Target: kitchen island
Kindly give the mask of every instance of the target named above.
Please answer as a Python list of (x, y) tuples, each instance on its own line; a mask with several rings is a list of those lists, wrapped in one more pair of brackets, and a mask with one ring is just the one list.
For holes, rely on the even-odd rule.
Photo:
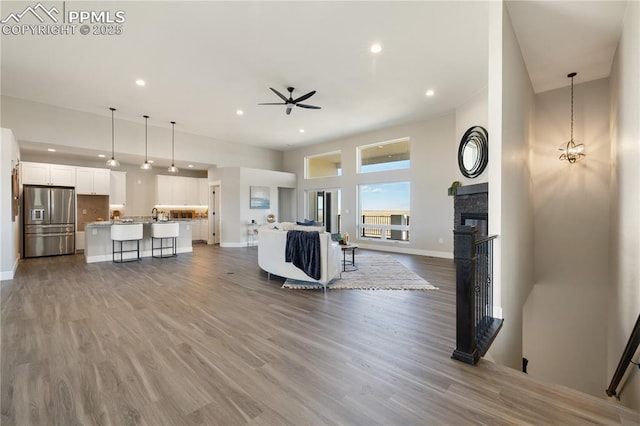
[[(121, 222), (105, 222), (93, 222), (85, 225), (85, 246), (84, 251), (86, 263), (91, 263), (108, 261), (112, 261), (113, 251), (113, 246), (111, 238), (111, 224)], [(179, 235), (177, 239), (177, 254), (192, 252), (192, 230), (193, 226), (192, 222), (188, 220), (178, 221), (179, 225)], [(151, 226), (152, 221), (145, 221), (143, 222), (126, 222), (132, 224), (143, 223), (143, 237), (140, 243), (140, 257), (152, 257), (152, 251)], [(124, 242), (125, 246), (128, 244), (135, 249), (135, 242)], [(156, 241), (156, 247), (159, 245)]]

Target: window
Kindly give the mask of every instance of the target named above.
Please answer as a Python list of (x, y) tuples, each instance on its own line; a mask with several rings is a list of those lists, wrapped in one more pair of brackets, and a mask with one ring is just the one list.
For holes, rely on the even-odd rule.
[(409, 242), (410, 208), (410, 182), (398, 182), (396, 183), (382, 183), (359, 185), (360, 218), (359, 235), (360, 239), (378, 239), (382, 241), (392, 240)]
[(305, 179), (339, 176), (342, 176), (342, 160), (340, 151), (339, 151), (305, 157)]
[(358, 147), (359, 163), (359, 173), (366, 173), (410, 168), (410, 142), (408, 138), (404, 138), (370, 145)]

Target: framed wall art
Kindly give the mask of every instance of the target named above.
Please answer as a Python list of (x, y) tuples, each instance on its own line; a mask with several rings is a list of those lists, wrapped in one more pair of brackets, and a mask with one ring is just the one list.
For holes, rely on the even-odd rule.
[(261, 186), (250, 186), (250, 209), (270, 209), (270, 188)]

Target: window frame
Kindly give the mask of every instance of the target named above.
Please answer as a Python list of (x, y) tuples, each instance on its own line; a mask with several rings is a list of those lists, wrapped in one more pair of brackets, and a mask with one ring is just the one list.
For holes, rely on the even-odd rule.
[[(410, 236), (411, 198), (411, 180), (390, 180), (388, 181), (367, 182), (360, 183), (356, 185), (357, 204), (358, 219), (357, 217), (357, 239), (361, 241), (371, 242), (375, 241), (380, 243), (407, 244), (411, 243)], [(379, 224), (363, 224), (362, 187), (374, 185), (401, 184), (404, 183), (408, 184), (409, 202), (409, 208), (407, 216), (407, 225)], [(365, 229), (380, 229), (380, 237), (364, 235)], [(394, 239), (390, 238), (392, 231), (406, 232), (406, 238)], [(391, 220), (389, 216), (389, 221)]]
[[(407, 136), (390, 140), (358, 146), (356, 149), (356, 159), (357, 163), (356, 174), (366, 174), (386, 172), (402, 170), (411, 170), (411, 138)], [(401, 143), (408, 142), (409, 148), (408, 152), (409, 156), (409, 165), (406, 167), (394, 168), (386, 170), (370, 171), (363, 171), (362, 156), (362, 151), (370, 148)], [(387, 164), (385, 163), (379, 163), (382, 164)]]
[[(305, 180), (329, 178), (338, 177), (342, 176), (342, 169), (343, 159), (342, 150), (336, 150), (317, 154), (308, 155), (304, 157), (304, 178)], [(340, 167), (336, 169), (336, 174), (332, 175), (322, 176), (310, 176), (309, 173), (310, 171), (309, 160), (320, 157), (330, 156), (337, 154), (340, 156)]]

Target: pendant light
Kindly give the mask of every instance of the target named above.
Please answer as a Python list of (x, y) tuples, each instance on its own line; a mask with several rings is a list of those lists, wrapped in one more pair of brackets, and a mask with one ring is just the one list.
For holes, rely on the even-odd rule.
[(106, 165), (110, 167), (119, 167), (120, 163), (115, 159), (114, 152), (114, 114), (115, 108), (112, 107), (108, 109), (112, 110), (111, 111), (111, 122), (112, 144), (112, 156), (110, 160), (107, 160)]
[(175, 126), (176, 122), (175, 121), (171, 121), (172, 127), (172, 163), (170, 167), (168, 168), (168, 172), (175, 173), (179, 172), (179, 169), (175, 166), (174, 162), (174, 158), (175, 138)]
[(562, 153), (559, 158), (561, 160), (566, 160), (572, 164), (579, 160), (585, 156), (584, 149), (584, 144), (576, 144), (573, 138), (573, 120), (574, 116), (573, 112), (574, 96), (574, 77), (578, 74), (574, 72), (567, 75), (568, 78), (571, 78), (571, 128), (570, 139), (567, 143), (562, 145), (559, 149)]
[(147, 123), (149, 116), (145, 115), (144, 114), (145, 122), (145, 160), (143, 164), (142, 164), (140, 168), (144, 170), (151, 170), (152, 168), (151, 164), (148, 162), (147, 157), (147, 150), (148, 140), (147, 135), (148, 137), (147, 128)]

